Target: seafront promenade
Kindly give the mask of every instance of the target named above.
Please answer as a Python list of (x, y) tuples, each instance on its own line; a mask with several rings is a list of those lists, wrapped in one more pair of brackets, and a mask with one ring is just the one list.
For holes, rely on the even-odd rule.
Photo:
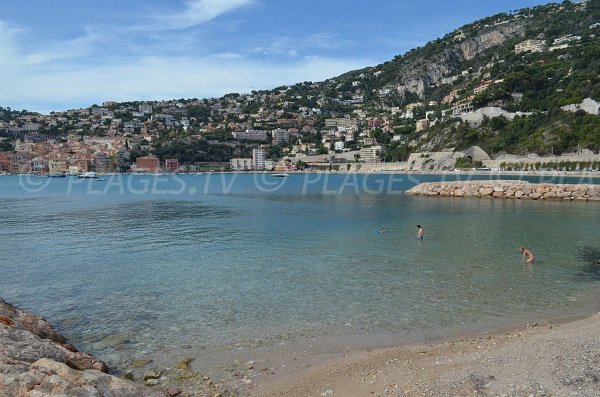
[(410, 195), (421, 196), (492, 198), (531, 200), (589, 201), (600, 202), (600, 189), (599, 185), (579, 184), (530, 183), (526, 181), (518, 181), (499, 180), (495, 181), (464, 181), (432, 182), (422, 183), (410, 189), (406, 193)]

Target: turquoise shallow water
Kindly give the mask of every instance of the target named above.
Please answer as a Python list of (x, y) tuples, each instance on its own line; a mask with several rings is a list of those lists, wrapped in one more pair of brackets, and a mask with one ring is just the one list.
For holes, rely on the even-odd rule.
[[(599, 308), (593, 294), (600, 285), (600, 270), (592, 262), (600, 247), (600, 206), (596, 203), (574, 203), (408, 197), (401, 193), (421, 181), (440, 180), (440, 175), (293, 175), (283, 180), (264, 175), (213, 175), (165, 176), (114, 176), (103, 182), (70, 178), (0, 177), (0, 295), (10, 302), (43, 315), (83, 350), (92, 351), (117, 368), (136, 355), (152, 356), (188, 345), (224, 350), (256, 339), (269, 340), (307, 335), (440, 334), (445, 330), (483, 322), (508, 321), (528, 313), (552, 316), (582, 313)], [(532, 267), (520, 265), (519, 245), (530, 247), (539, 259)], [(422, 242), (415, 239), (417, 222), (423, 225), (427, 234)], [(563, 179), (553, 181), (596, 183), (600, 180)], [(389, 231), (382, 236), (377, 232), (381, 226)]]

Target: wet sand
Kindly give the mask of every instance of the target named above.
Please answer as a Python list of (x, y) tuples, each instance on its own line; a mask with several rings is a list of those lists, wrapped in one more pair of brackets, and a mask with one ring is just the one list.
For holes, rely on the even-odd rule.
[(332, 396), (353, 397), (376, 396), (554, 396), (600, 396), (600, 312), (590, 317), (566, 323), (534, 323), (518, 330), (450, 340), (438, 343), (389, 348), (352, 354), (325, 362), (271, 382), (266, 379), (253, 390), (252, 397), (289, 397)]

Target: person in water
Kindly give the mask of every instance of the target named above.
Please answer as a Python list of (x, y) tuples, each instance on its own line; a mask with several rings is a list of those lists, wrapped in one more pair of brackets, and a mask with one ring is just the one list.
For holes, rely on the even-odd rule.
[(420, 226), (422, 225), (417, 225), (418, 231), (417, 239), (422, 240), (423, 240), (424, 234), (424, 229)]
[(522, 252), (523, 256), (521, 262), (525, 261), (530, 264), (535, 262), (535, 257), (531, 251), (523, 247), (520, 247), (520, 251)]
[(385, 234), (386, 231), (385, 228), (382, 227), (380, 230), (381, 235)]

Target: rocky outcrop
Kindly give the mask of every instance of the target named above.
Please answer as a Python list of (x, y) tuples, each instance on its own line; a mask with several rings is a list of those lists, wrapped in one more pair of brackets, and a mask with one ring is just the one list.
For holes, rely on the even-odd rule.
[(410, 195), (430, 196), (455, 197), (498, 198), (530, 200), (593, 201), (600, 202), (600, 185), (574, 184), (553, 184), (547, 183), (535, 184), (524, 181), (457, 181), (455, 182), (432, 182), (420, 184), (405, 192)]
[(66, 339), (61, 335), (43, 318), (21, 310), (0, 299), (0, 396), (124, 396), (163, 396), (163, 394), (126, 380), (120, 379), (108, 374), (108, 367), (101, 361), (89, 354), (78, 351), (74, 346), (66, 344)]
[(426, 88), (442, 83), (444, 77), (460, 73), (462, 63), (470, 60), (490, 49), (503, 44), (508, 40), (515, 37), (522, 37), (525, 33), (525, 25), (520, 21), (514, 21), (509, 24), (497, 26), (474, 37), (468, 38), (461, 42), (453, 45), (428, 59), (416, 59), (405, 61), (401, 66), (401, 72), (396, 78), (397, 89), (401, 98), (405, 98), (409, 92), (423, 98)]

